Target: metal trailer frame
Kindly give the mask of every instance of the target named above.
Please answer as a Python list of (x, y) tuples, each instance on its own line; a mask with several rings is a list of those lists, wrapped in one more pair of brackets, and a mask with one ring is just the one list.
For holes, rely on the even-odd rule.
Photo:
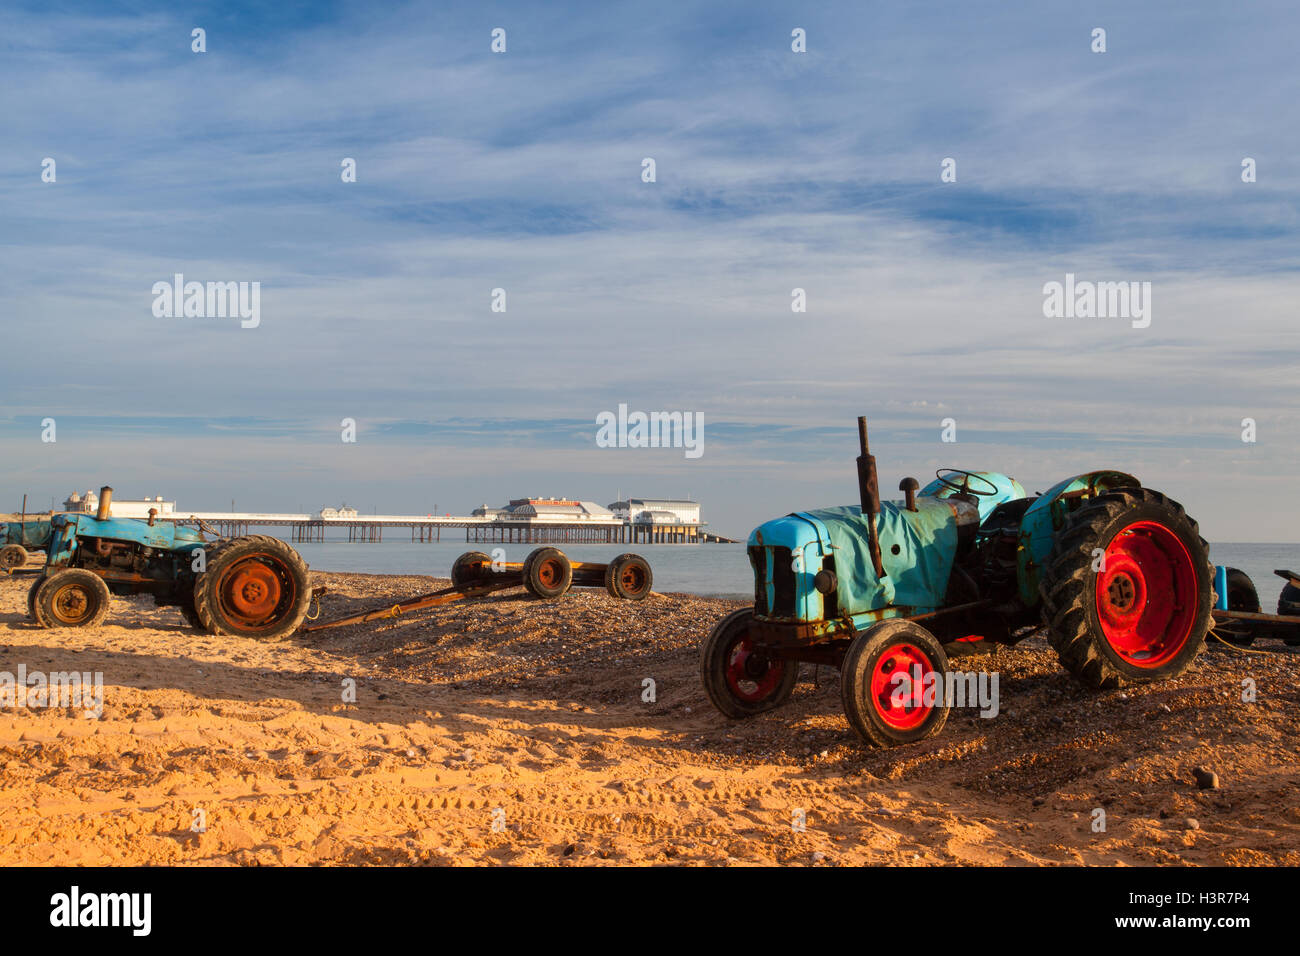
[[(487, 575), (381, 607), (340, 618), (299, 627), (299, 633), (310, 633), (335, 627), (394, 618), (413, 612), (481, 598), (496, 592), (525, 586), (527, 562), (504, 562), (494, 565)], [(562, 552), (558, 552), (570, 566), (573, 573), (569, 587), (606, 587), (606, 571), (612, 563), (588, 562), (571, 562)], [(468, 552), (457, 559), (457, 563), (475, 552)], [(315, 590), (316, 594), (326, 593), (324, 588)]]

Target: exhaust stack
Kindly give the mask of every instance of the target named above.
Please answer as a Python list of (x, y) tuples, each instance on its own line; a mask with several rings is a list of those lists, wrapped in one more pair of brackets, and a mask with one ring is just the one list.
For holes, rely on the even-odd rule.
[(867, 516), (869, 544), (874, 570), (878, 578), (886, 577), (883, 567), (876, 526), (876, 516), (881, 510), (878, 478), (875, 458), (869, 452), (867, 423), (865, 416), (858, 416), (858, 425), (860, 444), (860, 454), (857, 459), (858, 479), (861, 503), (861, 513)]
[(103, 486), (100, 490), (96, 519), (102, 521), (107, 520), (109, 516), (113, 490), (110, 486)]

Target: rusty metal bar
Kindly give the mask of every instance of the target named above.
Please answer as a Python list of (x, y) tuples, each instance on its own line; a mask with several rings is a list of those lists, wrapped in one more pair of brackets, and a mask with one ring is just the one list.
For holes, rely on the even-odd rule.
[(509, 579), (441, 589), (394, 604), (342, 618), (310, 625), (299, 629), (302, 634), (340, 626), (398, 617), (406, 613), (450, 604), (466, 598), (482, 596), (497, 591), (519, 586), (523, 582), (515, 574), (503, 574)]
[(1279, 625), (1284, 625), (1300, 629), (1300, 617), (1292, 616), (1214, 609), (1211, 614), (1217, 619), (1224, 620), (1242, 620)]

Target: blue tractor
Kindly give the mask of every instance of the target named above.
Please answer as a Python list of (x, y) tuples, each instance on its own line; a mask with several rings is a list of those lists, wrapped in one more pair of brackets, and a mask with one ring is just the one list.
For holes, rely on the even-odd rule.
[(110, 516), (112, 488), (102, 488), (96, 514), (63, 513), (50, 516), (46, 567), (28, 590), (28, 615), (41, 627), (93, 626), (105, 620), (112, 595), (151, 593), (157, 605), (178, 607), (188, 624), (209, 633), (268, 638), (286, 636), (298, 628), (312, 599), (307, 566), (293, 548), (279, 539), (258, 534), (206, 542), (199, 530), (150, 519), (114, 518)]
[(1003, 473), (940, 469), (926, 488), (910, 477), (899, 484), (904, 500), (882, 502), (865, 419), (859, 418), (859, 505), (797, 512), (755, 528), (747, 543), (755, 581), (754, 606), (734, 612), (717, 624), (702, 647), (702, 681), (713, 704), (727, 717), (740, 718), (776, 708), (794, 691), (800, 661), (839, 667), (842, 704), (850, 725), (866, 742), (888, 747), (937, 734), (948, 718), (949, 697), (919, 690), (944, 685), (949, 669), (945, 645), (976, 638), (1010, 645), (1043, 627), (1063, 666), (1087, 686), (1105, 688), (1172, 678), (1184, 671), (1203, 648), (1211, 619), (1215, 573), (1197, 525), (1178, 503), (1123, 472), (1103, 470), (1067, 478), (1039, 496), (1029, 497), (1018, 482)]

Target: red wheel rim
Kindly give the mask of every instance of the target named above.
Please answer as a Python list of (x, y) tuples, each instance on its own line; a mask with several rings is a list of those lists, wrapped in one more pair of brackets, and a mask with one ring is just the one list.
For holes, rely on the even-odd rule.
[(891, 727), (900, 730), (910, 730), (922, 725), (933, 708), (925, 702), (924, 685), (927, 675), (937, 671), (928, 656), (915, 645), (903, 643), (891, 646), (878, 659), (872, 672), (870, 685), (872, 702), (880, 718)]
[(1175, 533), (1157, 521), (1138, 521), (1122, 529), (1105, 550), (1103, 570), (1097, 576), (1095, 606), (1102, 631), (1111, 648), (1126, 662), (1140, 668), (1158, 668), (1177, 656), (1191, 636), (1197, 613), (1197, 573), (1190, 553)]
[(742, 634), (732, 644), (728, 654), (725, 675), (728, 687), (737, 698), (752, 703), (764, 700), (776, 690), (784, 674), (785, 662), (756, 652), (747, 634)]

